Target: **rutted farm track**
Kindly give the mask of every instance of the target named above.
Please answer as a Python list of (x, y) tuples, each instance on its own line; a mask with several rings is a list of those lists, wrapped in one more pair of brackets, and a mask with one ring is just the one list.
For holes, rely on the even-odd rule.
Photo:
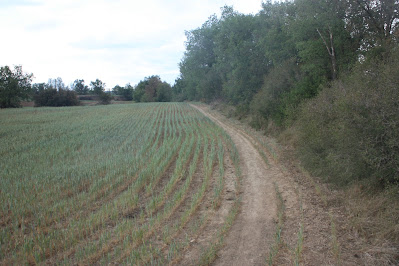
[(237, 148), (240, 157), (242, 173), (242, 189), (241, 194), (242, 200), (241, 211), (238, 215), (230, 233), (226, 237), (224, 246), (218, 254), (215, 265), (362, 265), (369, 264), (367, 256), (361, 256), (361, 251), (362, 240), (352, 236), (349, 229), (349, 223), (342, 205), (334, 203), (335, 197), (326, 187), (318, 183), (308, 176), (305, 171), (292, 164), (280, 162), (278, 147), (273, 140), (263, 136), (234, 121), (228, 119), (213, 111), (207, 105), (192, 105), (205, 115), (209, 117), (230, 135)]

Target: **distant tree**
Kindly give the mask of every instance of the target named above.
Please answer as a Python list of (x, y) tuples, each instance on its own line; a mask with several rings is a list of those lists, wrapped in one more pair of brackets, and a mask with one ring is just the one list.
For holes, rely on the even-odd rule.
[(162, 82), (162, 84), (157, 88), (156, 93), (156, 101), (159, 102), (170, 102), (172, 98), (172, 87), (166, 82)]
[(72, 90), (73, 90), (79, 95), (85, 95), (89, 93), (89, 89), (87, 85), (84, 84), (84, 80), (82, 79), (77, 79), (73, 82), (72, 86)]
[(141, 100), (143, 102), (152, 102), (156, 101), (156, 96), (157, 88), (160, 87), (161, 83), (162, 83), (159, 76), (153, 76), (148, 79), (148, 83), (145, 87), (145, 92)]
[(133, 100), (137, 102), (140, 102), (145, 92), (145, 88), (148, 84), (148, 78), (146, 78), (142, 81), (141, 81), (135, 86), (133, 94)]
[(46, 89), (47, 88), (47, 84), (45, 83), (36, 83), (32, 85), (32, 92), (33, 94), (37, 94), (42, 91)]
[(147, 77), (136, 86), (133, 95), (133, 99), (138, 102), (169, 102), (172, 98), (172, 87), (168, 83), (161, 80), (159, 76), (153, 75), (154, 76)]
[(57, 90), (65, 90), (66, 88), (66, 87), (61, 77), (57, 77), (56, 79), (51, 79), (51, 77), (48, 81), (47, 86), (49, 88), (53, 88)]
[(16, 107), (20, 107), (20, 101), (28, 98), (31, 90), (31, 82), (34, 74), (24, 74), (22, 70), (22, 66), (15, 66), (13, 71), (8, 66), (0, 67), (0, 107), (3, 108)]
[(178, 102), (186, 100), (185, 88), (186, 88), (185, 84), (185, 80), (180, 77), (176, 79), (174, 84), (172, 88), (172, 100), (174, 101), (178, 101)]
[(133, 92), (134, 88), (129, 83), (124, 86), (126, 87), (122, 87), (118, 85), (117, 85), (113, 88), (113, 92), (114, 94), (123, 96), (125, 100), (130, 101), (133, 99)]
[(116, 85), (112, 90), (112, 92), (116, 95), (121, 95), (121, 92), (123, 89), (124, 88), (118, 85)]
[(103, 93), (105, 90), (105, 86), (106, 84), (101, 81), (102, 80), (96, 79), (96, 81), (92, 81), (90, 85), (92, 93), (99, 95)]

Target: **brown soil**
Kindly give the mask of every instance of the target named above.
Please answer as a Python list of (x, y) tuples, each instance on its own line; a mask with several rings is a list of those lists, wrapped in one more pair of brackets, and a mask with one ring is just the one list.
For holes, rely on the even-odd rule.
[[(294, 264), (305, 265), (367, 265), (367, 260), (360, 253), (362, 239), (354, 239), (350, 232), (349, 220), (346, 216), (342, 203), (335, 201), (338, 197), (324, 185), (317, 183), (299, 167), (291, 162), (284, 162), (271, 155), (271, 151), (260, 144), (258, 140), (222, 116), (203, 105), (192, 105), (217, 124), (221, 126), (231, 137), (239, 152), (243, 182), (241, 194), (242, 200), (241, 210), (224, 241), (224, 246), (218, 253), (214, 265), (263, 265), (268, 264), (272, 246), (277, 250), (272, 257), (272, 265), (290, 265)], [(277, 216), (281, 211), (283, 215), (283, 222), (280, 241), (276, 241), (277, 224), (278, 220)], [(277, 190), (280, 194), (284, 208), (278, 209), (278, 201)], [(266, 159), (261, 157), (260, 152), (266, 155)]]
[(277, 220), (276, 197), (273, 182), (273, 172), (266, 164), (255, 148), (247, 138), (232, 127), (222, 122), (203, 108), (199, 108), (200, 111), (222, 127), (230, 135), (238, 150), (241, 160), (241, 166), (243, 182), (242, 185), (242, 210), (231, 229), (231, 231), (225, 240), (225, 247), (219, 252), (219, 257), (214, 263), (218, 265), (263, 265), (270, 247), (274, 240), (275, 225)]

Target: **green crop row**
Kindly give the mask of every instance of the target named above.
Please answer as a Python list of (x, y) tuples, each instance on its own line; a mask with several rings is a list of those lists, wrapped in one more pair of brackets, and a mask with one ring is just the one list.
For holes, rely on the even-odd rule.
[[(102, 106), (65, 108), (29, 108), (0, 111), (0, 264), (23, 264), (36, 263), (59, 264), (82, 264), (117, 262), (122, 263), (163, 262), (172, 261), (181, 255), (176, 253), (186, 249), (187, 243), (181, 236), (184, 226), (190, 222), (205, 199), (211, 196), (214, 209), (219, 205), (224, 186), (224, 166), (225, 146), (230, 140), (222, 130), (196, 110), (184, 103), (150, 103)], [(153, 239), (158, 235), (163, 235), (162, 243)], [(197, 229), (208, 220), (202, 219)]]

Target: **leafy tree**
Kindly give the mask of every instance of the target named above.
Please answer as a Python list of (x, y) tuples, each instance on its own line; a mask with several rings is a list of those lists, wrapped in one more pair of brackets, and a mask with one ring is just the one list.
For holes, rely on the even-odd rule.
[(140, 102), (145, 92), (145, 87), (148, 83), (148, 78), (146, 78), (142, 81), (141, 81), (135, 86), (133, 94), (133, 100), (137, 102)]
[(162, 82), (156, 91), (156, 101), (159, 102), (170, 102), (172, 98), (172, 87), (166, 82)]
[(124, 86), (126, 87), (122, 87), (118, 85), (117, 85), (113, 88), (113, 92), (114, 94), (123, 96), (125, 100), (129, 101), (133, 100), (133, 93), (134, 89), (129, 83)]
[(90, 86), (90, 88), (93, 94), (99, 95), (103, 93), (104, 93), (106, 84), (101, 81), (102, 80), (96, 79), (96, 81), (91, 81)]
[(294, 20), (296, 16), (295, 8), (293, 2), (277, 2), (273, 3), (270, 1), (266, 1), (262, 3), (262, 9), (259, 14), (255, 19), (258, 21), (258, 25), (254, 33), (257, 43), (265, 53), (264, 59), (268, 67), (277, 66), (280, 64), (297, 56), (297, 50), (292, 35), (290, 22)]
[(32, 85), (32, 92), (33, 94), (37, 94), (42, 91), (46, 89), (47, 88), (47, 84), (45, 83), (36, 83)]
[(345, 0), (346, 8), (346, 26), (350, 33), (361, 42), (360, 51), (364, 52), (378, 48), (376, 53), (383, 52), (386, 48), (390, 49), (393, 43), (398, 43), (399, 39), (399, 1), (395, 0)]
[(112, 90), (112, 92), (116, 95), (121, 95), (121, 92), (123, 89), (124, 88), (118, 85), (116, 85)]
[(180, 77), (176, 79), (174, 84), (172, 88), (172, 97), (173, 101), (183, 101), (187, 99), (187, 95), (185, 92), (186, 87), (185, 82), (185, 80)]
[(172, 89), (170, 85), (166, 82), (162, 82), (159, 76), (151, 76), (144, 79), (144, 80), (139, 82), (135, 88), (133, 94), (133, 99), (137, 102), (166, 102), (171, 100), (172, 96)]
[(182, 79), (186, 80), (186, 92), (187, 98), (191, 100), (196, 99), (200, 99), (209, 100), (220, 97), (221, 93), (221, 88), (222, 82), (220, 76), (216, 70), (215, 38), (219, 29), (219, 21), (216, 16), (211, 16), (201, 27), (191, 31), (186, 32), (187, 41), (186, 44), (186, 51), (180, 65), (180, 70)]
[(34, 74), (25, 74), (22, 70), (22, 66), (15, 66), (13, 71), (8, 66), (0, 67), (0, 107), (3, 108), (16, 107), (20, 107), (20, 102), (21, 100), (29, 98), (29, 94), (31, 89), (31, 82)]
[(144, 94), (141, 99), (142, 102), (152, 102), (156, 101), (157, 91), (158, 87), (160, 87), (161, 83), (162, 83), (159, 76), (150, 76), (152, 77), (148, 78), (147, 83), (144, 89)]
[(72, 89), (79, 95), (85, 95), (89, 93), (89, 89), (87, 85), (84, 84), (84, 80), (82, 79), (77, 79), (73, 82), (72, 87)]
[(258, 21), (254, 16), (240, 14), (231, 7), (225, 6), (222, 10), (222, 15), (219, 24), (219, 29), (215, 38), (216, 46), (214, 50), (216, 55), (216, 71), (222, 81), (223, 95), (225, 99), (235, 104), (241, 103), (248, 104), (251, 100), (253, 96), (259, 89), (262, 85), (264, 75), (267, 71), (267, 61), (265, 58), (264, 52), (258, 44), (255, 33), (259, 26)]
[(340, 0), (323, 0), (319, 1), (305, 0), (295, 0), (296, 15), (295, 19), (291, 22), (291, 33), (296, 43), (301, 67), (308, 80), (313, 83), (311, 86), (315, 90), (314, 94), (316, 94), (320, 84), (324, 83), (327, 80), (333, 80), (337, 78), (340, 70), (347, 70), (349, 66), (355, 62), (357, 45), (351, 37), (349, 32), (345, 28), (345, 9)]

